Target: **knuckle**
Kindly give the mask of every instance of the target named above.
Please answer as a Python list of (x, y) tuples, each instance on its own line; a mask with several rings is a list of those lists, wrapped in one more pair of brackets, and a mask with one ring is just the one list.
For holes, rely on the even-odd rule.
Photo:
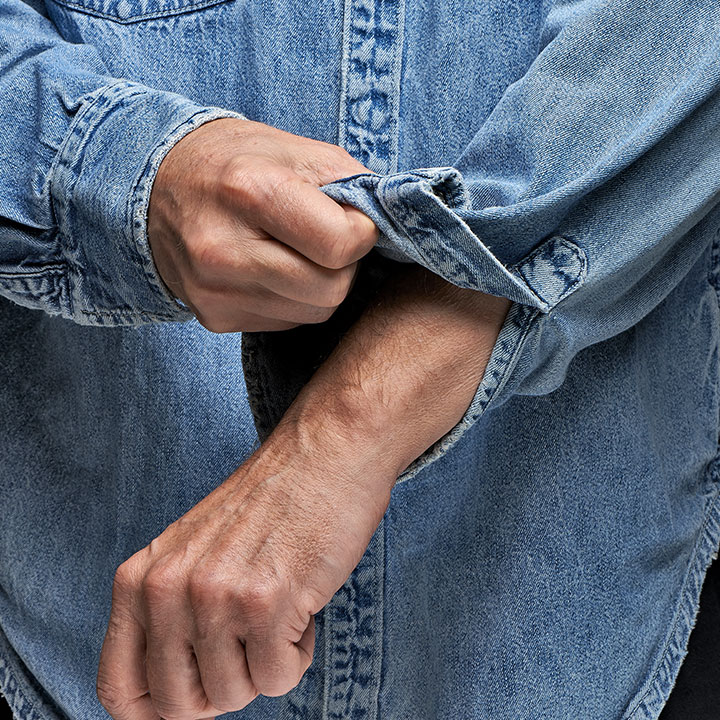
[(270, 615), (277, 602), (278, 596), (278, 584), (270, 578), (258, 578), (254, 580), (247, 580), (235, 586), (233, 599), (236, 606), (244, 616), (259, 619)]
[(321, 141), (312, 140), (303, 147), (305, 151), (301, 156), (299, 161), (300, 167), (309, 171), (314, 175), (319, 184), (325, 184), (346, 176), (362, 172), (365, 168), (343, 148), (337, 145)]
[(175, 591), (179, 584), (180, 574), (175, 568), (168, 564), (160, 566), (155, 566), (144, 577), (141, 584), (141, 592), (143, 599), (148, 606), (156, 606), (163, 603), (166, 598)]
[(230, 198), (234, 206), (251, 217), (260, 214), (270, 206), (273, 206), (272, 200), (279, 195), (286, 196), (286, 189), (287, 183), (297, 179), (287, 168), (269, 163), (249, 168), (239, 166), (231, 167), (224, 175), (223, 187)]
[(231, 162), (220, 172), (219, 179), (221, 191), (232, 199), (233, 203), (240, 208), (252, 209), (257, 206), (260, 186), (257, 180), (256, 171), (237, 162)]
[(370, 251), (377, 242), (379, 238), (379, 229), (372, 219), (364, 213), (350, 206), (347, 217), (353, 241), (353, 250), (359, 255), (363, 255)]
[(297, 686), (302, 678), (302, 674), (296, 678), (288, 675), (284, 669), (278, 667), (268, 670), (259, 677), (255, 683), (256, 688), (260, 694), (268, 696), (280, 696), (285, 694)]
[(176, 700), (168, 698), (164, 696), (158, 696), (157, 692), (151, 695), (153, 705), (160, 716), (165, 720), (192, 720), (200, 716), (204, 707), (204, 703), (195, 703), (189, 707), (180, 703)]
[(330, 239), (325, 246), (324, 253), (323, 265), (328, 268), (338, 270), (344, 268), (356, 259), (354, 255), (356, 251), (355, 243), (341, 235)]
[(223, 574), (213, 569), (201, 569), (193, 573), (188, 584), (188, 592), (191, 605), (194, 609), (202, 609), (227, 603), (232, 597), (232, 590)]
[(329, 144), (333, 149), (335, 153), (340, 159), (347, 160), (352, 160), (353, 162), (357, 162), (353, 157), (344, 147), (334, 144)]
[(379, 229), (373, 220), (362, 212), (358, 212), (354, 221), (358, 236), (362, 241), (363, 248), (371, 249), (377, 242), (379, 238)]
[(122, 595), (128, 595), (134, 593), (137, 589), (137, 574), (134, 569), (133, 564), (128, 560), (121, 564), (117, 569), (114, 576), (113, 588), (116, 593)]
[(326, 143), (326, 149), (331, 159), (337, 165), (336, 172), (350, 174), (353, 172), (357, 172), (356, 167), (361, 165), (346, 149), (338, 145), (330, 143)]
[(192, 268), (196, 275), (202, 276), (209, 273), (213, 274), (220, 270), (222, 270), (228, 265), (228, 255), (226, 245), (218, 240), (216, 236), (211, 235), (207, 233), (196, 233), (193, 237), (188, 239), (187, 244), (187, 249), (188, 255)]
[(206, 688), (207, 697), (212, 707), (224, 713), (232, 712), (240, 710), (246, 706), (257, 697), (257, 693), (248, 691), (240, 694), (237, 693), (231, 694), (225, 689), (217, 688)]

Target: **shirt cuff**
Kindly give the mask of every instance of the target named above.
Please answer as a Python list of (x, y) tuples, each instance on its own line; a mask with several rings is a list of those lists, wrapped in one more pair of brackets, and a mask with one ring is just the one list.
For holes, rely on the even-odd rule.
[(493, 349), (482, 380), (461, 420), (401, 474), (397, 482), (409, 479), (447, 452), (488, 409), (502, 403), (533, 366), (533, 360), (544, 322), (555, 306), (570, 295), (583, 284), (587, 275), (587, 259), (584, 250), (565, 236), (551, 235), (517, 263), (508, 264), (485, 244), (461, 217), (463, 211), (472, 208), (461, 172), (451, 167), (421, 169), (384, 176), (367, 173), (350, 176), (324, 186), (320, 189), (336, 201), (354, 206), (370, 217), (379, 229), (378, 251), (395, 260), (418, 263), (455, 285), (507, 298), (513, 302)]
[(357, 174), (325, 185), (319, 189), (334, 200), (354, 206), (370, 217), (379, 228), (379, 239), (376, 246), (381, 253), (394, 260), (418, 263), (455, 285), (502, 297), (546, 312), (576, 289), (582, 282), (586, 273), (586, 258), (582, 249), (565, 237), (551, 236), (518, 263), (511, 265), (505, 263), (478, 237), (461, 217), (462, 211), (471, 209), (471, 202), (461, 172), (451, 167), (421, 169), (384, 176), (368, 173)]
[(62, 314), (82, 324), (99, 325), (135, 325), (149, 322), (187, 320), (193, 315), (171, 295), (160, 277), (152, 257), (147, 235), (147, 215), (150, 193), (159, 165), (172, 147), (184, 136), (206, 122), (225, 117), (247, 119), (237, 112), (199, 105), (178, 94), (155, 90), (132, 82), (118, 81), (90, 95), (73, 120), (49, 174), (50, 193), (67, 270)]

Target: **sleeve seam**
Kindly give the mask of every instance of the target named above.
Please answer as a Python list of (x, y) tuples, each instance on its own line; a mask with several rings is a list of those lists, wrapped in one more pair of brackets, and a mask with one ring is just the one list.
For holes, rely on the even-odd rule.
[[(80, 160), (82, 151), (91, 138), (91, 130), (99, 125), (102, 119), (114, 106), (108, 102), (116, 90), (118, 92), (124, 87), (130, 88), (128, 97), (144, 93), (140, 88), (134, 87), (126, 80), (116, 80), (96, 90), (88, 95), (72, 121), (62, 141), (48, 172), (48, 181), (50, 205), (54, 223), (58, 226), (58, 214), (55, 207), (66, 199), (56, 192), (55, 181), (59, 170), (63, 168), (72, 173), (74, 165)], [(105, 107), (93, 118), (93, 112), (97, 106), (104, 103)], [(79, 141), (79, 146), (71, 152), (69, 147), (75, 139)], [(73, 176), (73, 188), (78, 177)], [(90, 115), (90, 122), (85, 120)]]

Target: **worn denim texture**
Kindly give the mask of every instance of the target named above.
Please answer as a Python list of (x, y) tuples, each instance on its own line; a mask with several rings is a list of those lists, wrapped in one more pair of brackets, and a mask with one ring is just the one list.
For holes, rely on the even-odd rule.
[[(0, 397), (0, 686), (20, 720), (97, 720), (108, 717), (95, 697), (94, 682), (115, 568), (218, 484), (258, 445), (383, 279), (391, 279), (397, 261), (420, 263), (458, 285), (508, 297), (514, 302), (475, 397), (460, 423), (400, 476), (387, 513), (356, 570), (317, 618), (315, 661), (297, 688), (281, 698), (259, 698), (231, 720), (568, 720), (649, 720), (658, 717), (682, 662), (707, 565), (720, 542), (718, 365), (720, 262), (720, 7), (717, 0), (543, 0), (327, 0), (0, 0)], [(322, 191), (367, 213), (382, 231), (347, 304), (327, 323), (283, 332), (217, 336), (206, 331), (165, 291), (145, 238), (147, 203), (157, 168), (170, 147), (193, 128), (217, 117), (245, 117), (342, 146), (371, 170), (324, 186)]]

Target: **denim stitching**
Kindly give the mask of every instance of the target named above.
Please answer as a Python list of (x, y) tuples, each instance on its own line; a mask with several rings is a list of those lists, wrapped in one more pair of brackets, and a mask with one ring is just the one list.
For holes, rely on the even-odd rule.
[(479, 384), (468, 408), (457, 425), (412, 463), (399, 477), (395, 484), (412, 479), (421, 471), (448, 452), (485, 412), (498, 392), (504, 387), (513, 368), (531, 331), (535, 326), (535, 321), (542, 316), (542, 311), (515, 303), (509, 312), (506, 322), (510, 337), (504, 342), (502, 338), (503, 329), (498, 340), (497, 350), (491, 355), (485, 375)]
[[(130, 226), (129, 233), (133, 240), (132, 248), (135, 252), (135, 259), (141, 267), (148, 284), (180, 313), (189, 315), (189, 313), (180, 307), (170, 292), (164, 285), (156, 272), (147, 236), (147, 216), (152, 186), (159, 166), (169, 152), (180, 139), (207, 122), (217, 119), (231, 117), (246, 119), (238, 113), (217, 108), (198, 110), (173, 129), (151, 155), (145, 167), (136, 180), (128, 196), (126, 212)], [(168, 311), (167, 317), (173, 319), (179, 316)]]
[(101, 11), (78, 3), (74, 3), (69, 0), (56, 0), (57, 3), (77, 12), (101, 18), (125, 25), (146, 20), (173, 16), (193, 12), (201, 9), (231, 2), (235, 0), (198, 0), (198, 2), (187, 2), (180, 7), (124, 17)]
[[(523, 279), (530, 290), (545, 304), (551, 309), (574, 292), (584, 281), (587, 276), (587, 255), (577, 244), (562, 236), (555, 236), (542, 244), (523, 259), (514, 269)], [(536, 260), (544, 253), (552, 255), (557, 255), (558, 246), (572, 253), (579, 267), (577, 270), (573, 270), (575, 277), (557, 297), (547, 298), (541, 289), (537, 289), (527, 273), (529, 269), (533, 268)], [(566, 262), (554, 267), (555, 272), (563, 269), (568, 270), (570, 263)], [(538, 261), (542, 264), (547, 264), (542, 260)]]
[[(7, 653), (4, 645), (9, 643), (0, 626), (0, 690), (5, 697), (9, 706), (13, 711), (13, 715), (20, 720), (52, 720), (60, 720), (63, 715), (58, 708), (50, 707), (31, 685), (35, 681), (34, 677), (25, 675), (20, 668), (16, 668)], [(34, 693), (31, 700), (29, 693)], [(45, 713), (51, 712), (52, 716)], [(20, 703), (16, 702), (19, 697)]]
[(344, 71), (344, 81), (340, 123), (344, 130), (344, 147), (358, 160), (371, 170), (383, 174), (391, 172), (397, 166), (399, 82), (402, 42), (401, 28), (404, 14), (404, 3), (396, 0), (351, 0), (346, 3)]

